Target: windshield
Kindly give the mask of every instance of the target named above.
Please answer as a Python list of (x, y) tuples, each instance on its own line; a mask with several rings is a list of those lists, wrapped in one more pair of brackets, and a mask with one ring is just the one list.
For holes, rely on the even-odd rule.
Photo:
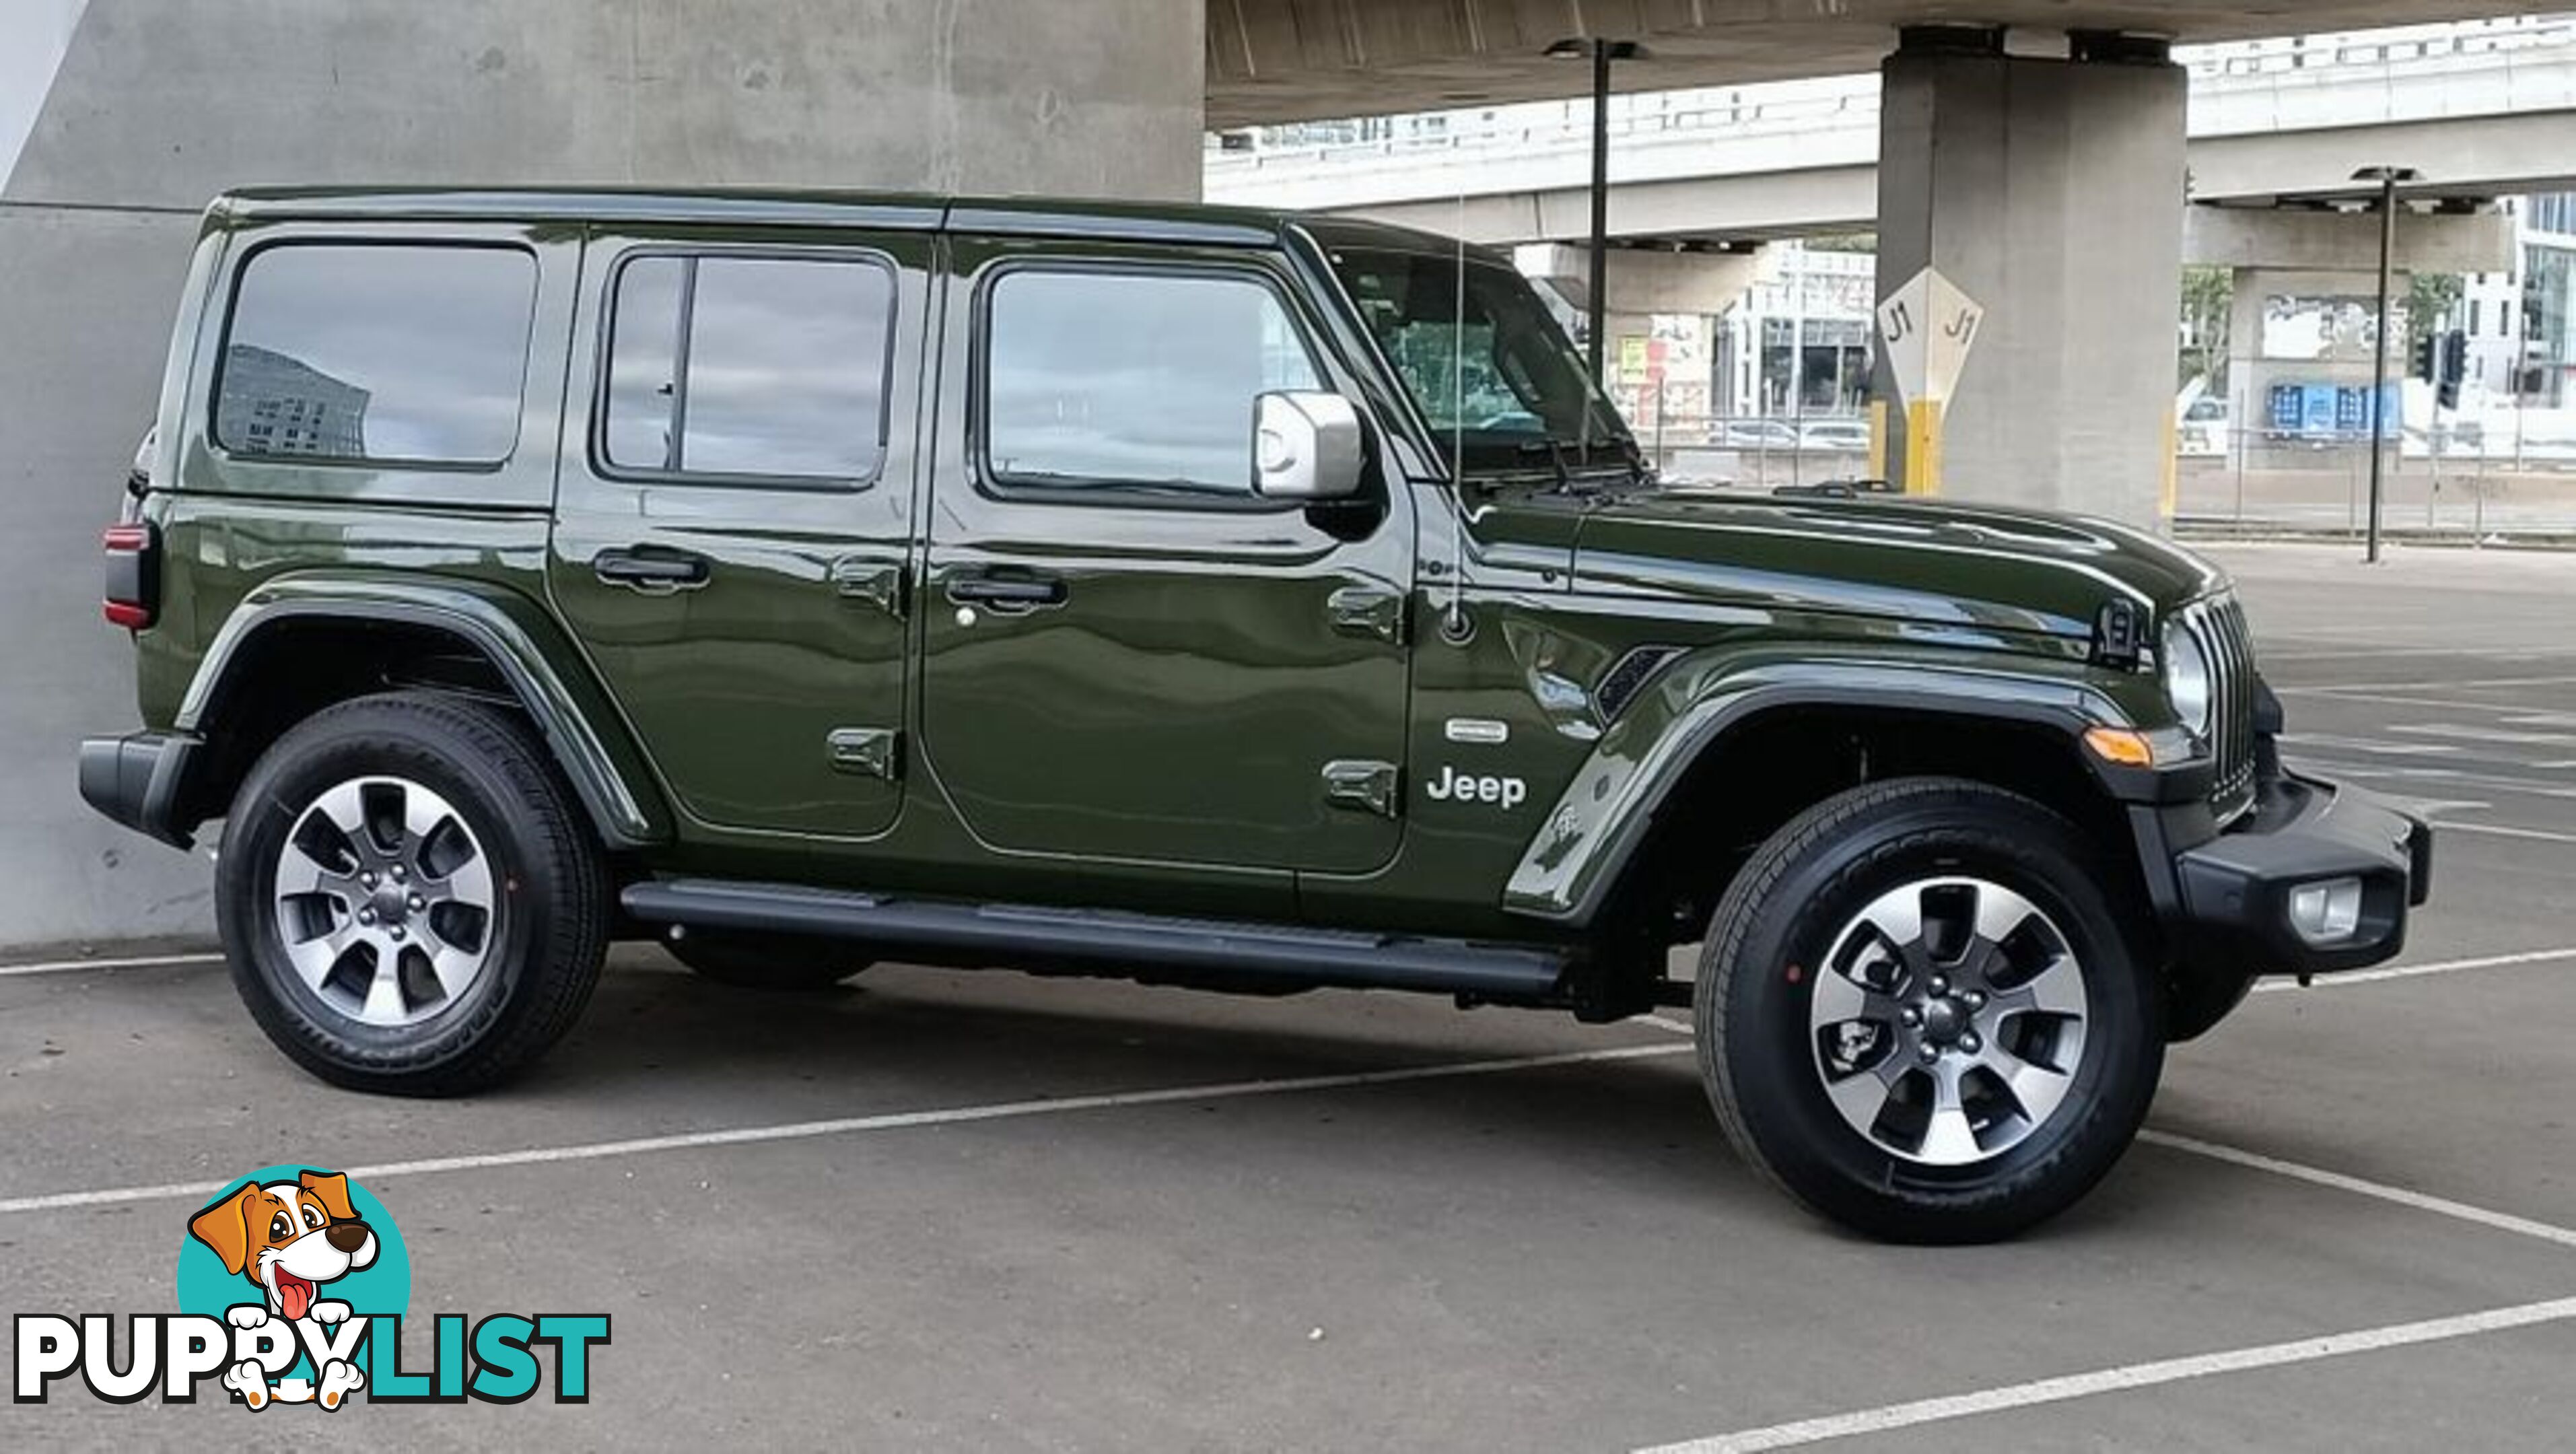
[(1567, 466), (1627, 464), (1630, 435), (1606, 396), (1589, 384), (1581, 357), (1524, 279), (1510, 268), (1479, 258), (1371, 247), (1338, 247), (1329, 251), (1333, 266), (1387, 358), (1446, 449), (1454, 442), (1466, 470), (1550, 468), (1550, 441), (1562, 449)]

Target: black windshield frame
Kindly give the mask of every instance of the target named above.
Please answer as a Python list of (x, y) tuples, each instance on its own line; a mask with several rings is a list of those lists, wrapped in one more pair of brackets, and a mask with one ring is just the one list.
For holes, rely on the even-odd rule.
[(1455, 452), (1461, 472), (1483, 474), (1632, 467), (1636, 457), (1634, 439), (1609, 396), (1589, 379), (1581, 354), (1527, 280), (1506, 264), (1479, 251), (1370, 241), (1322, 242), (1326, 260), (1373, 344), (1429, 429), (1430, 443), (1444, 461)]

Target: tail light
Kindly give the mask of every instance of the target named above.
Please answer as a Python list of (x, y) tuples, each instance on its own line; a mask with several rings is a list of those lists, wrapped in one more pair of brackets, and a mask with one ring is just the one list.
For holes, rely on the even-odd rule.
[(137, 631), (149, 628), (156, 620), (159, 570), (157, 528), (146, 521), (109, 526), (102, 535), (105, 563), (103, 614), (109, 623)]

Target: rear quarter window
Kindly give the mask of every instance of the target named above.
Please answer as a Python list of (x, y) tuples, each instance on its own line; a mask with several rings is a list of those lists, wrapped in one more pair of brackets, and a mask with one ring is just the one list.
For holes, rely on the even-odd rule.
[(231, 454), (306, 464), (331, 462), (488, 467), (506, 462), (517, 444), (538, 275), (535, 257), (523, 250), (488, 245), (276, 243), (254, 252), (240, 272), (215, 385), (213, 436)]

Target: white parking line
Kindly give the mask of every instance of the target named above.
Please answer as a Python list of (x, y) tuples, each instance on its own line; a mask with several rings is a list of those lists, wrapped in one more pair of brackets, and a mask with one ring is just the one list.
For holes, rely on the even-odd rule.
[(2296, 647), (2262, 652), (2262, 661), (2314, 661), (2394, 657), (2455, 657), (2464, 659), (2510, 661), (2536, 660), (2576, 653), (2576, 648), (2546, 647), (2474, 648), (2437, 645), (2417, 645), (2373, 648), (2354, 641), (2351, 645), (2321, 637), (2297, 638), (2322, 641), (2337, 649), (2309, 650)]
[(2463, 832), (2475, 835), (2484, 835), (2569, 844), (2576, 844), (2576, 833), (2565, 833), (2507, 825), (2466, 822), (2446, 818), (2437, 820), (2435, 825), (2441, 833)]
[(2327, 756), (2302, 755), (2301, 766), (2314, 768), (2333, 776), (2344, 776), (2371, 781), (2426, 782), (2560, 800), (2576, 799), (2576, 786), (2509, 774), (2473, 771), (2454, 768), (2412, 767), (2378, 763), (2366, 764)]
[(2448, 695), (2436, 698), (2395, 694), (2406, 689), (2386, 683), (2387, 690), (2374, 690), (2365, 684), (2352, 687), (2317, 686), (2313, 687), (2277, 686), (2275, 691), (2284, 695), (2296, 694), (2321, 697), (2336, 703), (2398, 706), (2429, 709), (2467, 709), (2501, 714), (2530, 710), (2530, 702), (2501, 702)]
[(0, 977), (29, 976), (87, 970), (111, 970), (221, 963), (223, 955), (210, 953), (119, 958), (96, 958), (0, 965)]
[(2576, 1230), (2277, 1158), (2195, 1138), (2149, 1128), (2139, 1131), (2139, 1141), (2358, 1195), (2576, 1249)]
[[(1549, 1067), (1688, 1054), (1689, 1045), (1654, 1044), (1304, 1077), (1218, 1083), (721, 1129), (621, 1140), (339, 1167), (342, 1174), (363, 1180), (640, 1155), (670, 1151), (1002, 1120), (1136, 1106), (1232, 1099), (1479, 1076)], [(69, 1192), (0, 1199), (1, 1214), (209, 1196), (226, 1188), (228, 1182), (193, 1182)]]
[[(2357, 693), (2450, 692), (2461, 690), (2503, 687), (2548, 686), (2576, 683), (2576, 676), (2562, 675), (2502, 677), (2459, 680), (2426, 680), (2306, 685), (2274, 685), (2275, 693), (2338, 696)], [(2446, 705), (2446, 700), (2405, 697), (2398, 700), (2429, 706)], [(2531, 704), (2517, 704), (2509, 707), (2495, 704), (2468, 703), (2477, 706), (2495, 705), (2497, 710), (2527, 710)]]
[(2386, 730), (2393, 732), (2470, 742), (2482, 745), (2531, 746), (2563, 747), (2576, 742), (2576, 737), (2563, 732), (2545, 732), (2486, 727), (2457, 723), (2437, 722), (2392, 724)]
[(2310, 986), (2301, 986), (2293, 980), (2269, 979), (2255, 986), (2255, 993), (2278, 993), (2307, 989), (2334, 988), (2465, 971), (2545, 963), (2576, 959), (2576, 946), (2329, 974), (2317, 978)]
[(2127, 1365), (1962, 1394), (1828, 1416), (1660, 1446), (1640, 1454), (1748, 1454), (1998, 1412), (2217, 1375), (2283, 1366), (2576, 1319), (2576, 1298), (2560, 1298), (2461, 1315), (2219, 1352)]
[(2377, 755), (2417, 757), (2455, 755), (2461, 750), (2456, 744), (2440, 743), (2387, 742), (2382, 740), (2309, 733), (2283, 734), (2279, 739), (2283, 747), (2297, 753), (2304, 753), (2315, 749), (2357, 751)]

